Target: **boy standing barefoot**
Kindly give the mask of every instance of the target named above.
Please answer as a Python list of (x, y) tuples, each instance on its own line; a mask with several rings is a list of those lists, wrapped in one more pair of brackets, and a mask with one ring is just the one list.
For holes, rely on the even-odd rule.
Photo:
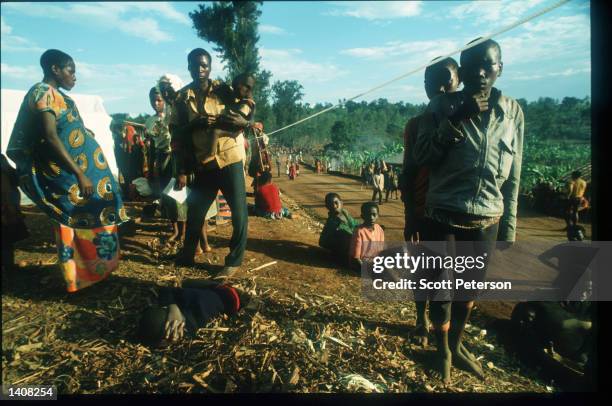
[[(467, 252), (457, 252), (458, 255), (490, 255), (496, 241), (514, 242), (516, 229), (516, 214), (522, 158), (524, 123), (523, 111), (515, 100), (505, 96), (493, 86), (503, 69), (501, 49), (498, 42), (487, 40), (462, 52), (460, 58), (460, 78), (465, 86), (463, 91), (439, 96), (432, 100), (420, 124), (414, 152), (418, 165), (427, 165), (430, 169), (425, 215), (424, 240), (468, 242), (456, 245)], [(483, 377), (482, 367), (462, 345), (463, 332), (474, 304), (475, 292), (455, 290), (453, 301), (435, 301), (430, 304), (430, 314), (437, 340), (438, 369), (444, 382), (450, 382), (452, 365)], [(484, 279), (486, 268), (478, 276)]]

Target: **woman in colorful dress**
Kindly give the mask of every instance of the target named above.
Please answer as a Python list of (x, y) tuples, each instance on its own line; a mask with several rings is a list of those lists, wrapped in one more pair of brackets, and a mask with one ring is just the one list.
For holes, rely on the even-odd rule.
[(20, 186), (29, 198), (54, 221), (59, 261), (69, 292), (74, 292), (106, 278), (117, 268), (119, 259), (118, 225), (128, 219), (123, 206), (118, 185), (111, 172), (104, 154), (90, 131), (86, 128), (73, 100), (59, 89), (71, 90), (76, 82), (76, 67), (73, 59), (62, 51), (51, 49), (43, 53), (40, 61), (44, 76), (43, 81), (34, 85), (27, 93), (22, 103), (7, 149), (7, 155), (16, 163)]

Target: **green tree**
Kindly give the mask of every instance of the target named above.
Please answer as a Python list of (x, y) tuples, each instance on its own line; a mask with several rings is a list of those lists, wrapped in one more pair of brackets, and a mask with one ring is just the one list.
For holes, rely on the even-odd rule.
[(228, 73), (226, 81), (230, 82), (236, 76), (241, 73), (249, 73), (255, 76), (256, 82), (254, 97), (256, 104), (255, 120), (264, 122), (267, 127), (274, 126), (274, 118), (272, 114), (270, 103), (272, 75), (270, 71), (260, 70), (260, 59), (257, 44), (259, 40), (258, 31), (258, 18), (262, 15), (259, 6), (264, 2), (260, 1), (241, 1), (221, 2), (217, 1), (209, 5), (199, 5), (197, 10), (189, 14), (199, 37), (216, 45), (214, 51), (218, 53)]
[(264, 122), (267, 128), (273, 128), (276, 126), (276, 122), (270, 101), (272, 98), (272, 87), (271, 83), (272, 73), (266, 70), (262, 70), (255, 75), (256, 83), (254, 97), (256, 104), (256, 120)]
[(333, 125), (331, 129), (331, 141), (333, 145), (332, 149), (339, 151), (344, 150), (348, 150), (351, 145), (352, 138), (349, 133), (349, 128), (345, 121), (336, 121)]
[[(275, 119), (275, 128), (279, 128), (294, 122), (298, 119), (302, 108), (300, 103), (303, 97), (303, 87), (297, 80), (290, 81), (276, 81), (272, 86), (272, 95), (273, 103), (272, 108)], [(278, 138), (283, 145), (294, 146), (294, 142), (298, 133), (304, 129), (292, 128), (279, 133)]]
[(216, 45), (214, 49), (219, 54), (224, 65), (228, 72), (230, 79), (241, 73), (245, 72), (254, 74), (259, 71), (259, 59), (257, 44), (259, 40), (258, 31), (258, 19), (261, 15), (259, 8), (263, 1), (237, 1), (225, 2), (215, 1), (209, 6), (203, 4), (198, 6), (199, 10), (189, 13), (199, 37)]
[(291, 81), (277, 81), (272, 85), (273, 108), (278, 126), (283, 126), (289, 124), (298, 118), (299, 104), (303, 97), (303, 87), (296, 79)]

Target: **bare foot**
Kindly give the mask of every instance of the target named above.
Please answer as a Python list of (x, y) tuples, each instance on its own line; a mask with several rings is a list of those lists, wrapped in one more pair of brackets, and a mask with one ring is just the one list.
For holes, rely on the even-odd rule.
[(414, 334), (411, 337), (411, 341), (415, 344), (419, 345), (423, 347), (427, 347), (429, 340), (429, 323), (424, 324), (420, 323), (416, 327)]
[(209, 246), (201, 247), (203, 246), (198, 245), (196, 249), (196, 255), (201, 255), (206, 252), (207, 253), (212, 251), (212, 248)]
[[(480, 379), (484, 379), (484, 373), (480, 365), (481, 364), (472, 357), (466, 354), (460, 349), (460, 350), (452, 354), (452, 364), (458, 368), (471, 373), (475, 375)], [(467, 350), (464, 348), (465, 352)]]
[(451, 381), (451, 366), (454, 360), (451, 352), (450, 351), (442, 356), (439, 352), (435, 355), (434, 374), (437, 378), (441, 379), (444, 384), (449, 384)]
[(459, 347), (459, 352), (460, 352), (471, 360), (475, 362), (478, 362), (476, 357), (469, 351), (467, 349), (462, 342)]

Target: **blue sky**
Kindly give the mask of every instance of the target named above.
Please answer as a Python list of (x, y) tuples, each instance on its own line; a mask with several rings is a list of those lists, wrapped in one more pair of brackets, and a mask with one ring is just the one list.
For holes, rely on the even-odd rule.
[[(304, 86), (305, 102), (336, 102), (342, 98), (348, 98), (417, 67), (437, 56), (454, 50), (478, 36), (486, 35), (535, 11), (555, 3), (549, 0), (455, 2), (264, 2), (260, 24), (260, 52), (262, 67), (272, 71), (274, 80), (297, 80)], [(43, 76), (38, 62), (42, 52), (50, 47), (60, 49), (73, 56), (77, 65), (77, 84), (72, 92), (101, 95), (108, 112), (149, 113), (148, 90), (164, 72), (178, 74), (187, 84), (186, 55), (192, 48), (203, 47), (212, 52), (213, 46), (197, 37), (187, 13), (197, 8), (197, 2), (103, 3), (54, 2), (50, 3), (1, 3), (1, 87), (26, 90)], [(545, 96), (557, 98), (590, 96), (590, 6), (588, 1), (575, 0), (497, 38), (502, 48), (504, 71), (497, 84), (508, 96), (532, 100)], [(362, 98), (367, 101), (383, 97), (393, 102), (400, 101), (419, 103), (427, 100), (422, 85), (423, 73), (419, 73)], [(213, 77), (223, 74), (220, 60), (213, 54)]]

